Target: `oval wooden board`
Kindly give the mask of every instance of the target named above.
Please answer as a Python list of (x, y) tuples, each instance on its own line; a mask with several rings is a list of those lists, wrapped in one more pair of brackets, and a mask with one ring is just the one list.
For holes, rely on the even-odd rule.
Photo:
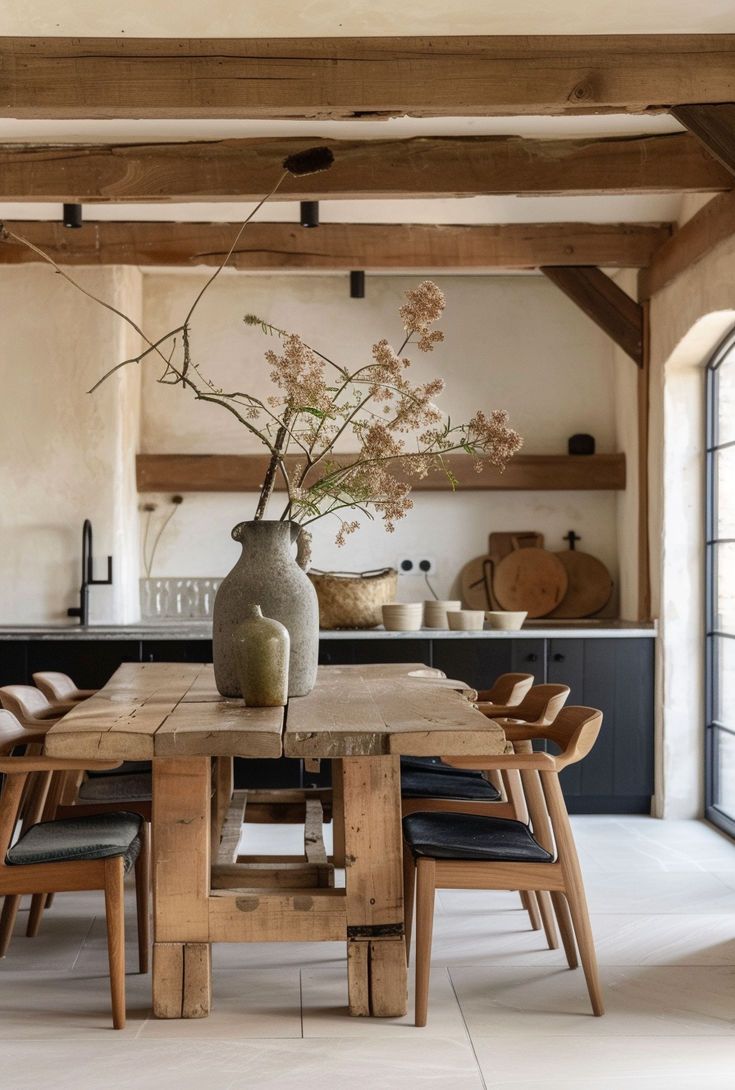
[(567, 590), (568, 580), (566, 569), (556, 554), (542, 548), (520, 548), (503, 558), (495, 567), (493, 586), (494, 595), (503, 611), (526, 610), (529, 618), (544, 617), (561, 604)]
[(564, 566), (568, 579), (568, 590), (561, 602), (548, 616), (555, 618), (582, 618), (594, 615), (606, 606), (610, 599), (613, 588), (613, 581), (605, 565), (598, 559), (590, 554), (573, 550), (568, 550), (554, 554)]
[(465, 608), (472, 609), (492, 610), (495, 606), (492, 600), (488, 601), (486, 578), (491, 587), (492, 583), (492, 564), (489, 555), (484, 555), (477, 557), (465, 564), (460, 573), (461, 596)]

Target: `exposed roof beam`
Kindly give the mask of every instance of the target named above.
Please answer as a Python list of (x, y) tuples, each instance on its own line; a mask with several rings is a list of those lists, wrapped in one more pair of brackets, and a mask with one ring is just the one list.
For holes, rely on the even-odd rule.
[[(250, 223), (229, 263), (237, 269), (455, 269), (532, 268), (543, 265), (590, 265), (642, 267), (648, 264), (653, 254), (669, 237), (670, 225), (552, 223), (484, 226), (343, 224), (325, 224), (311, 231), (288, 223)], [(5, 224), (7, 228), (44, 250), (59, 263), (79, 265), (133, 264), (144, 266), (179, 266), (218, 265), (229, 250), (238, 228), (236, 224), (99, 221), (71, 231), (55, 221), (26, 221)], [(37, 254), (13, 240), (0, 241), (0, 264), (14, 264), (40, 260)]]
[(681, 103), (735, 102), (735, 35), (651, 35), (411, 37), (212, 39), (9, 37), (0, 40), (0, 113), (11, 118), (330, 118), (377, 117), (407, 114), (429, 116), (543, 114), (661, 109)]
[(735, 103), (716, 104), (696, 104), (676, 107), (670, 112), (698, 138), (703, 146), (727, 168), (732, 177), (735, 173)]
[[(316, 175), (287, 178), (275, 199), (454, 197), (501, 194), (601, 194), (723, 190), (735, 185), (731, 175), (688, 133), (608, 139), (532, 140), (515, 137), (437, 137), (402, 140), (329, 140), (336, 161), (329, 171)], [(12, 201), (226, 201), (258, 199), (271, 188), (285, 157), (321, 141), (307, 138), (226, 140), (178, 143), (96, 145), (0, 144), (0, 198)]]
[(542, 267), (541, 272), (556, 285), (630, 356), (640, 368), (643, 364), (643, 307), (618, 286), (612, 279), (596, 267), (571, 267)]
[(669, 238), (653, 257), (649, 268), (643, 270), (639, 276), (638, 293), (641, 300), (648, 299), (705, 256), (718, 244), (735, 235), (735, 192), (721, 193), (714, 198)]

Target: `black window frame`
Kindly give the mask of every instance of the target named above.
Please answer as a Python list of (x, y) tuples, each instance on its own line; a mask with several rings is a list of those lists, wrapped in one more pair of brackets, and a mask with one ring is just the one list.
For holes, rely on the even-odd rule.
[(706, 373), (705, 472), (705, 815), (708, 820), (735, 839), (735, 815), (731, 815), (718, 807), (719, 785), (718, 738), (724, 733), (735, 735), (735, 729), (717, 721), (715, 717), (715, 695), (718, 683), (716, 645), (717, 638), (735, 639), (735, 634), (719, 632), (715, 627), (717, 604), (717, 583), (715, 565), (715, 546), (732, 540), (717, 538), (716, 456), (719, 450), (735, 446), (735, 439), (721, 444), (718, 441), (718, 372), (723, 363), (735, 354), (735, 327), (720, 343), (707, 364)]

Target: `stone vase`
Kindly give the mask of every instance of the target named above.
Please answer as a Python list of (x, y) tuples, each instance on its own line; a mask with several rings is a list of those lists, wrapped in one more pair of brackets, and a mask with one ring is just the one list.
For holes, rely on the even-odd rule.
[(213, 614), (213, 654), (215, 677), (218, 690), (224, 696), (234, 697), (242, 695), (233, 641), (234, 629), (247, 618), (251, 607), (259, 605), (264, 616), (281, 622), (288, 631), (290, 641), (288, 697), (306, 695), (314, 687), (318, 657), (319, 617), (317, 597), (313, 586), (294, 555), (293, 546), (302, 531), (296, 523), (264, 520), (239, 523), (232, 531), (232, 538), (242, 545), (242, 554), (233, 568), (221, 583), (215, 599)]
[(289, 666), (290, 640), (287, 629), (278, 621), (264, 617), (259, 605), (248, 606), (246, 619), (236, 626), (233, 636), (235, 659), (240, 679), (242, 696), (246, 705), (252, 707), (282, 707), (287, 703)]

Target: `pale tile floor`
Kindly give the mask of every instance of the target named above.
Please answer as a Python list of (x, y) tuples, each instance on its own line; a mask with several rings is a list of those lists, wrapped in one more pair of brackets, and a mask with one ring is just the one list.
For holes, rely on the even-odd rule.
[[(120, 1034), (110, 1030), (102, 895), (74, 894), (58, 897), (36, 941), (22, 938), (25, 912), (7, 958), (0, 965), (0, 1089), (8, 1090), (168, 1090), (398, 1090), (735, 1090), (735, 845), (702, 822), (660, 822), (644, 818), (579, 817), (573, 820), (588, 890), (608, 1010), (601, 1020), (591, 1016), (581, 971), (569, 972), (560, 953), (548, 951), (510, 893), (442, 891), (437, 904), (429, 1027), (417, 1031), (409, 1020), (361, 1020), (347, 1016), (344, 950), (340, 944), (217, 946), (214, 955), (215, 1010), (207, 1021), (155, 1022), (149, 1012), (150, 979), (134, 975), (135, 951), (131, 942), (127, 1030)], [(248, 827), (248, 850), (298, 851), (299, 828)]]

